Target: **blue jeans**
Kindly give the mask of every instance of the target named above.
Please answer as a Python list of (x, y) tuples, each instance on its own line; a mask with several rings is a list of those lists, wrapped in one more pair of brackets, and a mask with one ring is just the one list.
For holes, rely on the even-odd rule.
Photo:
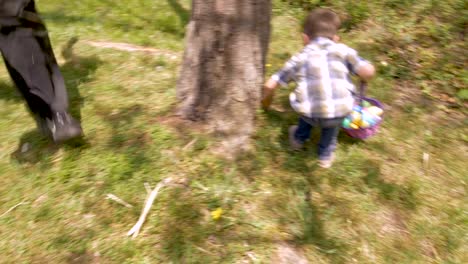
[(330, 119), (316, 118), (300, 117), (298, 127), (294, 136), (296, 140), (303, 143), (310, 138), (312, 127), (319, 126), (321, 129), (321, 133), (320, 140), (318, 144), (318, 152), (319, 160), (325, 160), (331, 157), (335, 150), (337, 145), (337, 137), (342, 123), (344, 118), (334, 118)]

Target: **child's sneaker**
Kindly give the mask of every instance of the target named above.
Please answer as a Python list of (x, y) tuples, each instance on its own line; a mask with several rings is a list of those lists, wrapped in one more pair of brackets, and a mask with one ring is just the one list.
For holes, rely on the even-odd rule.
[(320, 160), (318, 162), (318, 166), (322, 168), (326, 168), (326, 169), (331, 167), (335, 159), (335, 155), (333, 152), (330, 157), (326, 159)]
[(298, 126), (296, 125), (292, 126), (290, 126), (288, 131), (289, 133), (289, 142), (292, 150), (297, 151), (302, 149), (303, 147), (303, 143), (302, 143), (297, 140), (296, 140), (294, 136), (298, 128)]

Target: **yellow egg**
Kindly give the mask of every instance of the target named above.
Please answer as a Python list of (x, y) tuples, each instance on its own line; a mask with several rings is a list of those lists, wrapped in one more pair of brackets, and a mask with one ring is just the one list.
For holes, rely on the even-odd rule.
[(357, 122), (361, 120), (361, 114), (358, 112), (353, 112), (352, 115), (352, 120), (353, 122)]
[(360, 126), (362, 128), (367, 128), (371, 125), (369, 123), (365, 121), (361, 121)]
[(354, 129), (358, 129), (359, 128), (358, 125), (354, 124), (356, 123), (351, 123), (350, 126), (350, 128)]

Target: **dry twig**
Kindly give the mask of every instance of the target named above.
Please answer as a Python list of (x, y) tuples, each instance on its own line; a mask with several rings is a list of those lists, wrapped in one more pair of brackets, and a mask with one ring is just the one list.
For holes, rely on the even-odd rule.
[(186, 151), (188, 149), (194, 145), (198, 140), (199, 139), (195, 138), (194, 139), (189, 142), (189, 143), (182, 148), (182, 150)]
[(0, 218), (6, 215), (10, 212), (12, 211), (19, 206), (24, 205), (22, 204), (27, 204), (28, 202), (23, 201), (15, 205), (9, 209), (1, 215), (0, 214)]
[(138, 235), (142, 226), (146, 219), (148, 213), (161, 188), (162, 188), (168, 184), (173, 180), (170, 177), (163, 180), (159, 183), (157, 185), (149, 195), (138, 221), (137, 222), (127, 234), (127, 236), (133, 235), (132, 236), (132, 238), (136, 238)]
[(107, 194), (106, 197), (106, 199), (109, 199), (114, 201), (128, 208), (132, 208), (133, 206), (126, 202), (122, 199), (113, 194)]

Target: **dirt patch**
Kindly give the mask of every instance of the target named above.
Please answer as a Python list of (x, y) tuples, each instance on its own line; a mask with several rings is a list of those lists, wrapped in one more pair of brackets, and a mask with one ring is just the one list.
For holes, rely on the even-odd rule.
[(399, 211), (395, 209), (389, 209), (387, 210), (383, 210), (377, 214), (378, 221), (381, 225), (379, 232), (380, 235), (385, 236), (391, 235), (396, 236), (408, 236), (409, 234), (403, 215)]
[(157, 56), (165, 56), (175, 60), (179, 57), (179, 53), (174, 52), (165, 50), (162, 50), (154, 48), (135, 45), (134, 44), (114, 42), (100, 41), (84, 41), (82, 42), (86, 44), (94, 47), (114, 49), (129, 52), (141, 52)]
[(272, 263), (277, 264), (308, 264), (309, 262), (304, 256), (302, 252), (296, 248), (292, 246), (285, 243), (283, 243), (278, 245), (276, 259), (272, 259)]
[(386, 112), (399, 111), (412, 111), (415, 107), (426, 109), (425, 112), (429, 113), (430, 120), (427, 122), (442, 124), (458, 123), (463, 122), (466, 118), (466, 110), (468, 106), (468, 103), (461, 103), (456, 100), (456, 98), (445, 93), (437, 93), (437, 91), (432, 91), (430, 95), (424, 94), (420, 87), (418, 87), (413, 83), (409, 81), (401, 81), (394, 86), (394, 98), (391, 105), (386, 105)]
[(400, 81), (393, 87), (395, 99), (391, 102), (393, 107), (404, 108), (412, 105), (419, 106), (428, 106), (432, 104), (432, 101), (428, 98), (424, 96), (420, 88), (415, 86), (414, 84), (407, 81)]
[(430, 240), (426, 239), (424, 239), (424, 240), (420, 242), (420, 247), (424, 255), (432, 259), (439, 259), (439, 256), (435, 246), (434, 245)]
[(444, 107), (440, 109), (433, 112), (429, 115), (426, 116), (426, 122), (429, 124), (437, 124), (440, 126), (460, 126), (460, 128), (464, 128), (464, 123), (467, 117), (467, 113), (465, 113), (461, 111), (450, 109)]

